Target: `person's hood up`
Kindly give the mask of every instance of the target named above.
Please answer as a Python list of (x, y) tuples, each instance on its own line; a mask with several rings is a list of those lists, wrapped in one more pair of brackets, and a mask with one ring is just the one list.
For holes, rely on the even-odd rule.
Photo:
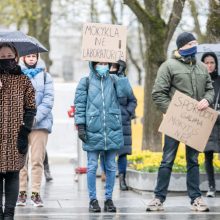
[(215, 53), (213, 52), (205, 52), (202, 56), (201, 61), (204, 63), (205, 58), (208, 56), (210, 56), (214, 58), (216, 66), (215, 70), (214, 70), (212, 74), (211, 72), (211, 77), (212, 79), (218, 77), (218, 59)]
[[(90, 74), (95, 74), (97, 77), (101, 77), (100, 76), (95, 69), (95, 65), (99, 62), (91, 61), (89, 62)], [(110, 65), (109, 63), (109, 70), (111, 66)]]

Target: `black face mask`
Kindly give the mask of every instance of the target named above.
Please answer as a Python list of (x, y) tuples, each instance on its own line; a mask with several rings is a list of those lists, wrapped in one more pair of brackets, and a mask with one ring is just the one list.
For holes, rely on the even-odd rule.
[(21, 74), (21, 70), (20, 66), (18, 66), (16, 61), (14, 57), (13, 59), (0, 59), (0, 74), (12, 74), (16, 75)]
[(110, 71), (109, 74), (117, 74), (119, 72), (117, 71)]

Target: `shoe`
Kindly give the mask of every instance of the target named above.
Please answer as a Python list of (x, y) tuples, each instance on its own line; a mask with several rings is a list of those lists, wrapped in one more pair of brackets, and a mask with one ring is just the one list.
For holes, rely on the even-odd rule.
[(53, 178), (50, 171), (49, 166), (50, 165), (45, 165), (44, 168), (44, 173), (46, 181), (48, 182), (53, 180)]
[(102, 172), (101, 175), (101, 181), (104, 182), (106, 181), (106, 177), (105, 172)]
[(27, 196), (26, 191), (20, 191), (18, 197), (16, 204), (16, 206), (26, 206)]
[(114, 205), (112, 200), (111, 199), (107, 199), (104, 203), (104, 211), (107, 212), (116, 212), (116, 207)]
[(31, 204), (36, 207), (43, 207), (44, 205), (42, 200), (39, 194), (40, 193), (34, 192), (32, 192), (31, 200)]
[(125, 174), (124, 173), (120, 173), (119, 176), (119, 182), (120, 190), (123, 191), (127, 191), (128, 189), (125, 178)]
[(191, 210), (195, 211), (204, 212), (208, 212), (209, 210), (208, 206), (207, 206), (201, 197), (197, 197), (199, 198), (196, 198), (193, 202), (191, 206)]
[(163, 204), (160, 200), (159, 198), (154, 198), (148, 205), (146, 209), (146, 211), (163, 211), (164, 209)]
[(206, 192), (206, 197), (209, 197), (214, 198), (216, 195), (216, 191), (214, 187), (210, 187), (207, 193)]
[(14, 218), (15, 208), (13, 207), (14, 208), (5, 207), (4, 214), (4, 220), (14, 220)]
[(100, 207), (97, 199), (94, 199), (90, 201), (89, 206), (89, 212), (101, 212), (101, 208)]

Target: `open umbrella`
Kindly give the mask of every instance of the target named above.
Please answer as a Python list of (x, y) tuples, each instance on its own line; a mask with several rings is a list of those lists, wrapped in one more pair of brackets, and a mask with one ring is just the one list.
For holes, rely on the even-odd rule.
[(220, 44), (199, 44), (197, 47), (197, 51), (198, 53), (213, 52), (220, 52)]
[(17, 49), (20, 56), (23, 56), (35, 53), (49, 52), (48, 51), (36, 38), (25, 35), (23, 32), (19, 31), (13, 31), (11, 32), (0, 32), (0, 42), (3, 42), (12, 43), (16, 48)]

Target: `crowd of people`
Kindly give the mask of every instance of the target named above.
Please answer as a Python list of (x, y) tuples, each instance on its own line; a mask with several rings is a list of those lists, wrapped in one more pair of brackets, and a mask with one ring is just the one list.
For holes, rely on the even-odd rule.
[[(50, 173), (46, 148), (48, 137), (52, 130), (53, 120), (52, 111), (54, 99), (53, 81), (38, 53), (29, 54), (20, 58), (16, 48), (10, 43), (0, 43), (0, 50), (0, 171), (0, 219), (9, 220), (14, 218), (15, 206), (25, 206), (28, 195), (28, 168), (31, 168), (31, 201), (33, 206), (41, 208), (44, 204), (40, 195), (42, 178), (44, 172), (47, 182), (53, 179)], [(102, 170), (102, 178), (105, 182), (105, 191), (104, 212), (116, 212), (117, 210), (112, 197), (117, 169), (119, 176), (119, 186), (122, 191), (129, 190), (126, 181), (127, 155), (132, 154), (132, 138), (131, 120), (135, 118), (135, 112), (137, 101), (125, 72), (127, 64), (120, 59), (117, 63), (98, 62), (94, 61), (89, 63), (90, 72), (88, 76), (81, 79), (75, 91), (74, 105), (76, 110), (74, 119), (78, 130), (78, 135), (83, 143), (83, 150), (87, 152), (87, 180), (89, 199), (89, 212), (101, 212), (96, 192), (96, 174), (99, 162)], [(183, 32), (178, 36), (176, 41), (177, 49), (173, 52), (173, 56), (165, 61), (159, 68), (152, 93), (152, 98), (157, 107), (165, 114), (173, 95), (177, 90), (197, 100), (198, 104), (198, 110), (202, 111), (209, 107), (220, 111), (220, 77), (218, 73), (218, 60), (216, 54), (212, 52), (205, 52), (200, 61), (196, 58), (197, 48), (197, 40), (191, 33)], [(154, 197), (147, 206), (146, 211), (161, 211), (166, 198), (173, 165), (179, 145), (179, 141), (166, 135), (163, 148), (163, 157), (158, 172), (157, 182), (154, 192)], [(187, 177), (187, 190), (191, 203), (191, 209), (195, 211), (210, 211), (202, 198), (202, 194), (199, 187), (200, 182), (199, 177), (198, 151), (186, 145)], [(204, 152), (205, 156), (205, 167), (209, 184), (207, 197), (215, 197), (216, 189), (213, 161), (213, 154), (220, 151), (220, 119), (218, 118), (215, 124)], [(3, 197), (5, 193), (5, 201), (3, 205)]]

